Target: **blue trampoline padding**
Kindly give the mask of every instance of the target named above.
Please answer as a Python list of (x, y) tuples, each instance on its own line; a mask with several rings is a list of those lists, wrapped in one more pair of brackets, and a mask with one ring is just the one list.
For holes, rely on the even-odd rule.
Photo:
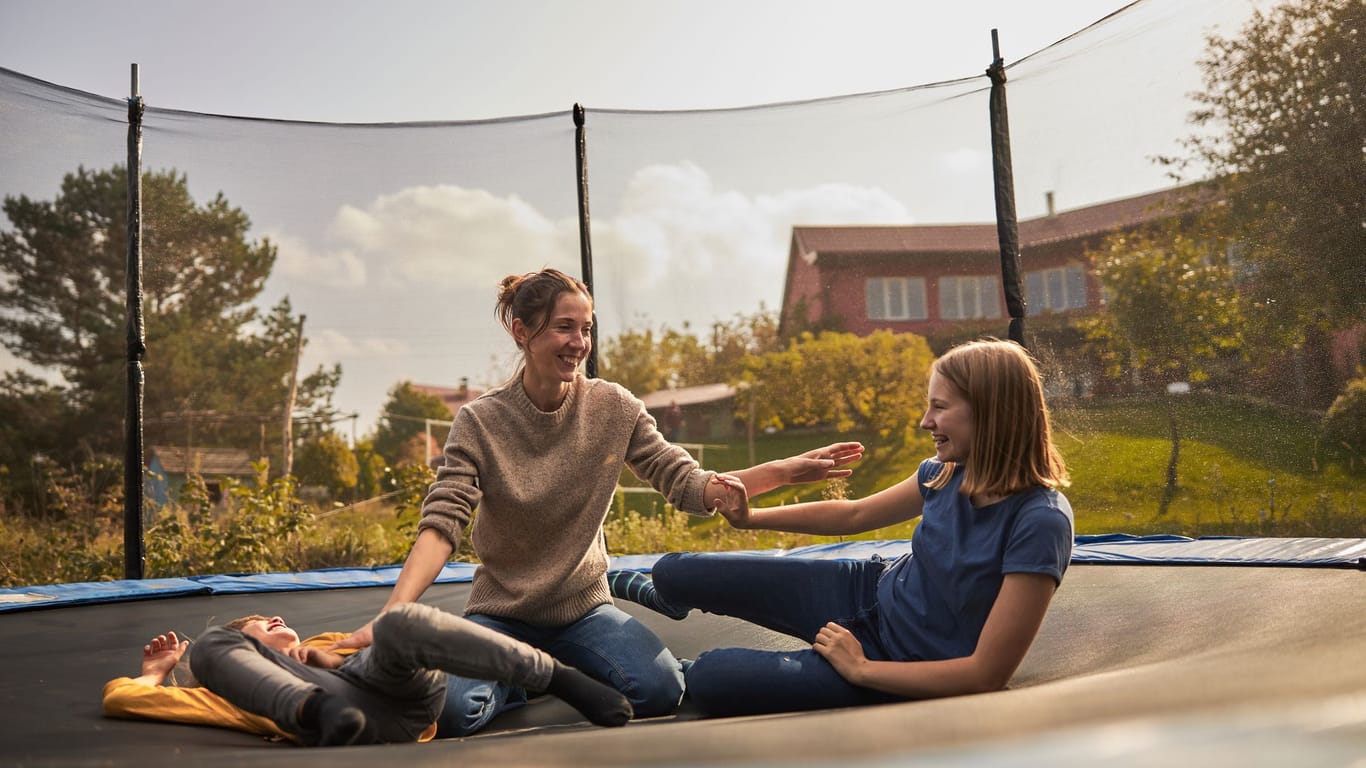
[[(1354, 568), (1366, 570), (1366, 539), (1338, 538), (1271, 538), (1148, 536), (1111, 534), (1076, 536), (1072, 563), (1098, 564), (1290, 566)], [(189, 595), (292, 591), (352, 587), (392, 586), (402, 568), (396, 565), (371, 568), (336, 568), (302, 572), (197, 576), (178, 578), (79, 583), (0, 589), (0, 613), (49, 606), (62, 606)], [(748, 551), (751, 555), (827, 559), (862, 559), (877, 555), (890, 559), (910, 551), (911, 539), (850, 541), (796, 548)], [(661, 554), (615, 556), (611, 568), (649, 572)], [(436, 580), (440, 583), (471, 581), (476, 566), (469, 563), (448, 563)]]
[[(338, 568), (292, 573), (274, 573), (211, 575), (177, 578), (74, 583), (6, 589), (0, 589), (0, 613), (39, 607), (61, 606), (207, 594), (226, 594), (312, 590), (348, 587), (393, 586), (402, 566), (392, 565), (372, 568)], [(437, 583), (471, 581), (476, 565), (468, 563), (448, 563), (436, 579)]]
[[(1336, 538), (1268, 538), (1212, 537), (1193, 538), (1170, 535), (1136, 536), (1127, 534), (1077, 535), (1071, 563), (1100, 564), (1220, 565), (1266, 566), (1310, 566), (1366, 569), (1366, 539)], [(876, 555), (889, 559), (911, 551), (911, 540), (868, 540), (816, 545), (788, 550), (754, 551), (750, 554), (827, 559), (863, 559)], [(661, 554), (615, 557), (611, 563), (615, 569), (649, 571)]]

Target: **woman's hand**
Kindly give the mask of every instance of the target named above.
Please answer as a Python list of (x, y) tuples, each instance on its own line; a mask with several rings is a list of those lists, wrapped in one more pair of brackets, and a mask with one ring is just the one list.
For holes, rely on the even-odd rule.
[(325, 650), (334, 652), (340, 649), (360, 649), (369, 647), (373, 641), (372, 626), (375, 620), (372, 620), (348, 636), (338, 641)]
[(842, 468), (861, 459), (864, 452), (863, 444), (856, 442), (843, 442), (832, 444), (783, 460), (782, 467), (785, 477), (785, 484), (799, 484), (813, 482), (852, 475), (852, 470)]
[(858, 640), (848, 629), (831, 621), (819, 630), (813, 643), (813, 649), (830, 663), (842, 677), (851, 683), (858, 685), (857, 679), (860, 670), (868, 661)]
[(743, 482), (733, 475), (717, 473), (712, 476), (705, 494), (708, 500), (708, 508), (720, 514), (735, 528), (744, 528), (748, 525), (750, 514), (747, 491)]

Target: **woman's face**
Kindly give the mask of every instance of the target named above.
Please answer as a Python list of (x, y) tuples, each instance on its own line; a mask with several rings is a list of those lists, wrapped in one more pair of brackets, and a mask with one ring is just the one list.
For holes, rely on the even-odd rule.
[(514, 318), (513, 335), (525, 353), (527, 374), (537, 383), (568, 382), (573, 380), (579, 367), (587, 357), (592, 347), (592, 309), (590, 301), (577, 291), (566, 291), (559, 295), (550, 311), (549, 321), (543, 330), (534, 337), (529, 336), (532, 330)]
[(930, 431), (935, 445), (937, 458), (944, 462), (965, 462), (970, 454), (973, 432), (971, 408), (961, 392), (946, 379), (934, 372), (929, 379), (927, 409), (920, 424), (922, 428)]

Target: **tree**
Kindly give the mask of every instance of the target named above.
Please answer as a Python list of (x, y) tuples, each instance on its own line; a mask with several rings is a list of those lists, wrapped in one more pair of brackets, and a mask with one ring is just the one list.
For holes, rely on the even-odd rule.
[(1112, 376), (1139, 374), (1163, 388), (1170, 381), (1204, 381), (1209, 377), (1211, 363), (1241, 350), (1242, 303), (1224, 250), (1212, 241), (1175, 223), (1162, 228), (1110, 234), (1090, 256), (1096, 264), (1098, 277), (1110, 296), (1106, 310), (1091, 323), (1088, 334)]
[[(392, 468), (411, 459), (412, 449), (404, 446), (415, 438), (426, 440), (426, 420), (450, 422), (452, 418), (451, 412), (439, 397), (417, 391), (410, 382), (404, 381), (392, 388), (382, 411), (376, 433), (372, 441), (373, 448)], [(443, 444), (447, 430), (431, 434), (438, 444)]]
[(894, 449), (905, 444), (916, 429), (924, 407), (929, 369), (934, 357), (923, 337), (880, 330), (866, 337), (828, 331), (814, 337), (808, 332), (792, 340), (785, 350), (746, 358), (744, 380), (749, 383), (743, 388), (737, 412), (748, 414), (752, 402), (757, 422), (781, 427), (829, 425), (840, 431), (862, 430), (870, 435), (868, 450), (871, 455), (880, 448)]
[[(1101, 282), (1111, 295), (1107, 312), (1098, 316), (1090, 327), (1090, 340), (1096, 344), (1113, 377), (1127, 368), (1130, 374), (1149, 373), (1148, 379), (1163, 387), (1172, 382), (1201, 382), (1209, 378), (1209, 365), (1222, 358), (1242, 351), (1240, 299), (1225, 251), (1216, 240), (1201, 236), (1201, 227), (1174, 220), (1156, 229), (1114, 233), (1106, 238), (1098, 252), (1092, 252)], [(1174, 401), (1167, 400), (1171, 447), (1164, 493), (1159, 504), (1159, 514), (1164, 514), (1177, 491), (1180, 438)]]
[(1305, 329), (1350, 327), (1366, 319), (1366, 154), (1366, 67), (1362, 67), (1361, 44), (1366, 32), (1366, 5), (1359, 0), (1296, 0), (1254, 15), (1240, 32), (1231, 38), (1211, 37), (1201, 63), (1205, 89), (1194, 96), (1199, 105), (1190, 120), (1199, 130), (1186, 143), (1191, 156), (1174, 161), (1179, 168), (1211, 172), (1229, 204), (1231, 232), (1242, 242), (1255, 278), (1246, 289), (1254, 300), (1258, 330), (1294, 344), (1302, 343)]
[(652, 330), (629, 330), (604, 342), (602, 375), (639, 395), (669, 389), (735, 381), (743, 372), (746, 357), (783, 349), (778, 337), (776, 315), (761, 306), (759, 311), (751, 315), (737, 314), (730, 320), (713, 322), (709, 340), (701, 340), (686, 321), (680, 331), (665, 326), (657, 333)]
[[(143, 175), (143, 303), (147, 345), (145, 398), (146, 442), (249, 447), (278, 444), (263, 434), (281, 420), (287, 375), (293, 362), (295, 322), (287, 299), (264, 315), (253, 305), (274, 263), (277, 249), (269, 242), (248, 240), (249, 217), (220, 194), (202, 206), (191, 197), (185, 175), (167, 170)], [(0, 340), (16, 357), (60, 375), (61, 384), (12, 381), (11, 392), (0, 394), (32, 403), (42, 399), (43, 386), (59, 389), (76, 418), (63, 420), (55, 410), (44, 420), (53, 433), (52, 459), (72, 465), (84, 454), (122, 454), (126, 351), (126, 171), (117, 166), (100, 172), (81, 168), (65, 177), (54, 201), (7, 196), (2, 206), (12, 225), (0, 237)], [(326, 400), (333, 381), (315, 379), (311, 398)]]
[(313, 485), (325, 487), (334, 499), (357, 486), (359, 466), (357, 459), (342, 437), (333, 432), (325, 432), (303, 441), (298, 450), (295, 462), (295, 474), (301, 485)]

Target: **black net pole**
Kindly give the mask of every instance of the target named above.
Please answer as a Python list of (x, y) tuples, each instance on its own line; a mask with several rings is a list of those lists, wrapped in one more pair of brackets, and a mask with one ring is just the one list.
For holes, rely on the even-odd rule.
[(1023, 332), (1026, 307), (1021, 287), (1018, 224), (1015, 204), (1006, 94), (1006, 77), (1004, 64), (1000, 55), (997, 30), (992, 29), (993, 62), (986, 72), (991, 81), (989, 106), (995, 194), (995, 205), (1002, 274), (1002, 283), (1008, 314), (1010, 318), (1008, 338), (1024, 346)]
[(131, 73), (131, 95), (128, 102), (127, 166), (127, 266), (126, 283), (127, 325), (127, 394), (125, 418), (126, 448), (124, 461), (125, 553), (125, 579), (140, 579), (144, 578), (145, 548), (143, 533), (144, 487), (143, 458), (143, 391), (144, 375), (142, 363), (145, 352), (145, 331), (142, 310), (142, 280), (141, 227), (142, 203), (141, 161), (143, 102), (139, 94), (138, 65), (133, 63)]
[[(589, 290), (590, 296), (594, 294), (590, 228), (589, 199), (584, 108), (579, 104), (575, 104), (572, 113), (575, 126), (577, 185), (582, 278)], [(598, 327), (595, 321), (592, 328), (592, 346), (586, 364), (586, 375), (590, 378), (598, 378)]]

